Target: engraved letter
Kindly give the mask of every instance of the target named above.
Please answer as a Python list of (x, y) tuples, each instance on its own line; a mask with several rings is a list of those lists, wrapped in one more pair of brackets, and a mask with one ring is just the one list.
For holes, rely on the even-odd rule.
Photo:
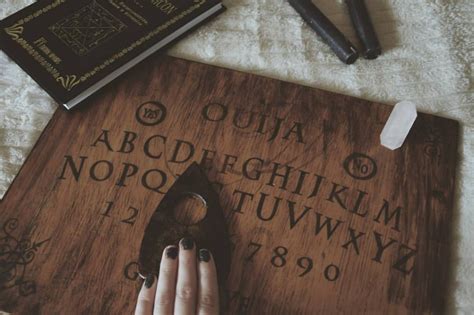
[(291, 134), (294, 133), (296, 136), (296, 141), (300, 143), (304, 143), (303, 138), (302, 127), (303, 127), (301, 123), (295, 122), (294, 123), (294, 124), (292, 128), (291, 128), (283, 138), (283, 139), (288, 140)]
[[(193, 144), (189, 142), (182, 140), (177, 140), (177, 146), (176, 144), (171, 160), (168, 162), (179, 163), (184, 163), (188, 161), (193, 157), (195, 149)], [(187, 154), (185, 151), (185, 157), (181, 157), (180, 161), (179, 159), (178, 161), (178, 156), (181, 150), (181, 148), (183, 144), (187, 147)]]
[[(241, 108), (237, 108), (233, 116), (233, 125), (238, 128), (241, 129), (245, 129), (249, 127), (253, 122), (255, 117), (255, 112), (246, 112)], [(247, 121), (242, 123), (242, 117), (245, 114), (249, 115)], [(239, 126), (239, 122), (241, 123)]]
[[(413, 271), (414, 267), (414, 258), (417, 252), (416, 249), (413, 249), (403, 244), (400, 244), (400, 248), (399, 251), (400, 253), (402, 249), (405, 249), (409, 251), (403, 256), (399, 258), (397, 262), (392, 267), (400, 271), (406, 275), (410, 274)], [(410, 259), (413, 257), (413, 263), (411, 267), (412, 268), (408, 268), (407, 264)]]
[(207, 120), (212, 122), (216, 122), (224, 120), (226, 118), (228, 110), (226, 106), (222, 104), (216, 103), (211, 103), (209, 104), (203, 108), (202, 112), (202, 116)]
[(322, 181), (326, 178), (317, 174), (315, 174), (315, 175), (317, 179), (314, 187), (312, 193), (307, 197), (309, 198), (316, 197), (318, 193), (321, 186)]
[(371, 259), (379, 263), (381, 263), (381, 259), (384, 252), (389, 246), (397, 242), (395, 240), (391, 238), (390, 237), (390, 241), (386, 244), (384, 245), (382, 242), (382, 238), (381, 240), (382, 235), (376, 232), (373, 232), (375, 237), (377, 248), (377, 252), (374, 258)]
[(250, 197), (250, 200), (252, 200), (254, 196), (255, 195), (242, 191), (238, 190), (234, 190), (233, 195), (238, 194), (240, 195), (240, 198), (237, 205), (232, 209), (232, 211), (240, 213), (243, 213), (242, 210), (244, 203), (247, 197)]
[(216, 152), (216, 151), (211, 150), (203, 149), (203, 153), (200, 165), (201, 165), (202, 168), (206, 170), (211, 170), (212, 168), (213, 160), (215, 156)]
[(136, 165), (127, 163), (123, 163), (124, 167), (120, 177), (116, 184), (118, 186), (125, 187), (125, 181), (127, 177), (131, 177), (135, 175), (138, 171), (138, 167)]
[(343, 222), (339, 220), (335, 220), (337, 221), (336, 225), (332, 228), (332, 218), (326, 216), (324, 223), (321, 224), (321, 216), (323, 216), (323, 215), (315, 211), (316, 217), (315, 234), (317, 237), (324, 227), (326, 227), (327, 237), (328, 241), (332, 236), (332, 235), (336, 230), (339, 226)]
[[(257, 158), (251, 158), (247, 160), (246, 160), (243, 165), (243, 169), (242, 172), (244, 177), (250, 180), (259, 180), (261, 176), (262, 172), (261, 173), (261, 168), (264, 163), (265, 162), (261, 159)], [(249, 164), (253, 161), (258, 161), (260, 165), (259, 166), (258, 168), (254, 168), (255, 174), (256, 175), (252, 176), (249, 174), (251, 170), (249, 170)]]
[(392, 219), (395, 215), (395, 223), (393, 227), (392, 225), (392, 229), (393, 229), (400, 232), (399, 225), (400, 221), (400, 217), (402, 208), (398, 207), (390, 213), (389, 212), (389, 203), (388, 201), (384, 199), (384, 203), (378, 214), (375, 218), (374, 221), (379, 222), (382, 213), (384, 214), (384, 224), (387, 225)]
[(144, 145), (144, 152), (148, 157), (152, 158), (157, 159), (161, 158), (162, 154), (161, 150), (159, 153), (157, 153), (153, 154), (150, 150), (150, 144), (153, 139), (157, 138), (162, 139), (163, 144), (165, 144), (167, 139), (166, 137), (159, 135), (155, 135), (149, 138), (148, 138)]
[(76, 183), (79, 179), (84, 163), (84, 161), (88, 158), (85, 156), (80, 156), (80, 160), (79, 170), (76, 166), (72, 158), (73, 157), (69, 155), (65, 155), (65, 161), (60, 177), (57, 179), (66, 179), (65, 174), (68, 164), (74, 177), (76, 181)]
[(136, 139), (138, 135), (136, 133), (129, 131), (124, 131), (125, 134), (123, 140), (121, 147), (118, 151), (118, 152), (125, 153), (131, 153), (134, 149), (134, 145), (133, 143)]
[[(104, 160), (99, 160), (92, 165), (90, 169), (90, 176), (93, 180), (98, 181), (103, 181), (108, 179), (112, 174), (114, 169), (113, 165), (110, 161)], [(105, 174), (101, 177), (97, 174), (97, 167), (101, 164), (105, 164), (106, 166), (106, 170)]]
[(351, 245), (352, 244), (355, 251), (358, 256), (359, 254), (359, 248), (357, 240), (362, 236), (366, 234), (362, 232), (358, 232), (357, 236), (355, 233), (357, 231), (353, 230), (355, 229), (349, 228), (350, 236), (350, 240), (346, 243), (342, 245), (343, 248), (348, 249), (349, 245)]
[(281, 184), (280, 189), (286, 190), (286, 188), (291, 170), (293, 168), (287, 165), (283, 165), (284, 168), (285, 166), (285, 170), (284, 174), (280, 174), (277, 172), (281, 165), (278, 163), (274, 162), (274, 164), (272, 172), (271, 177), (267, 185), (271, 186), (275, 186), (274, 182), (276, 177), (280, 177), (283, 179)]
[(236, 161), (237, 161), (238, 157), (236, 156), (225, 154), (225, 157), (222, 169), (221, 168), (221, 173), (226, 175), (226, 171), (228, 168), (229, 166), (229, 171), (232, 171)]
[(366, 217), (368, 213), (367, 209), (364, 213), (359, 213), (358, 211), (362, 202), (362, 201), (364, 198), (368, 193), (359, 190), (359, 194), (356, 202), (352, 210), (349, 211), (351, 212), (362, 217)]
[[(333, 199), (335, 198), (337, 202), (343, 209), (347, 209), (347, 208), (342, 201), (339, 196), (339, 194), (347, 190), (349, 188), (335, 183), (333, 183), (333, 187), (330, 195), (328, 199), (327, 200), (331, 202), (335, 202), (334, 201)], [(342, 188), (338, 189), (339, 185)]]
[[(151, 169), (144, 173), (142, 179), (142, 185), (148, 189), (152, 190), (159, 193), (165, 193), (159, 190), (166, 184), (167, 179), (167, 175), (163, 171), (156, 169)], [(150, 180), (148, 178), (151, 173), (158, 173), (160, 177), (160, 184), (153, 186), (150, 185)]]
[(295, 204), (297, 203), (288, 200), (289, 215), (290, 223), (290, 229), (291, 229), (296, 226), (296, 225), (308, 212), (312, 208), (305, 206), (304, 205), (304, 209), (300, 215), (296, 218), (295, 213)]
[(305, 177), (310, 173), (308, 173), (302, 170), (299, 170), (300, 174), (295, 190), (292, 192), (295, 194), (302, 195), (301, 192), (301, 190), (303, 186), (304, 181)]
[(263, 214), (263, 209), (265, 202), (267, 196), (269, 195), (261, 192), (260, 197), (257, 208), (257, 216), (260, 220), (265, 221), (271, 221), (277, 212), (279, 205), (279, 204), (282, 200), (281, 198), (275, 197), (274, 198), (274, 202), (273, 207), (271, 212), (268, 216), (264, 217)]
[(105, 129), (102, 129), (102, 133), (100, 135), (96, 140), (91, 146), (95, 147), (98, 145), (96, 144), (100, 142), (104, 143), (109, 151), (113, 152), (108, 136), (108, 133), (109, 131)]

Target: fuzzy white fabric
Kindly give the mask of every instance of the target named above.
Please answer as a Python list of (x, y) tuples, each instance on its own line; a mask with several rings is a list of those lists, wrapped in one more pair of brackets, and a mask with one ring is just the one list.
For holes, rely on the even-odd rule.
[[(462, 142), (460, 147), (454, 227), (456, 252), (453, 258), (452, 294), (449, 312), (460, 314), (474, 314), (474, 306), (474, 185), (474, 92), (472, 80), (474, 41), (472, 22), (474, 18), (474, 0), (366, 0), (385, 54), (373, 61), (361, 59), (351, 66), (343, 65), (288, 4), (285, 0), (224, 0), (227, 11), (177, 44), (169, 51), (171, 55), (204, 62), (364, 98), (393, 104), (401, 100), (413, 100), (419, 110), (459, 120), (462, 125)], [(6, 191), (57, 106), (24, 72), (0, 52), (0, 197)], [(317, 5), (349, 38), (354, 44), (357, 40), (344, 4), (342, 0), (316, 0)], [(0, 4), (0, 19), (34, 1), (30, 0), (3, 0)]]

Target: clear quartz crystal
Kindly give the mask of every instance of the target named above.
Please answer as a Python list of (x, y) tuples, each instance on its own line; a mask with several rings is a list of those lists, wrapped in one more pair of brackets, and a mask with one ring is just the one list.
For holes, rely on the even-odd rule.
[(382, 145), (392, 150), (394, 150), (401, 147), (407, 136), (410, 130), (416, 119), (417, 115), (416, 107), (414, 103), (407, 101), (403, 101), (396, 104), (385, 125), (380, 136), (380, 140)]

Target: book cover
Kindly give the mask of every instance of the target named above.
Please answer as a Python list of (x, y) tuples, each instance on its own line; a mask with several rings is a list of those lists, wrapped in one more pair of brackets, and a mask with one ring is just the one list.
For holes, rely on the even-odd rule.
[(77, 104), (151, 54), (166, 45), (211, 16), (223, 10), (220, 0), (47, 0), (37, 2), (1, 21), (0, 26), (0, 47), (16, 62), (44, 89), (57, 101), (69, 109)]
[(450, 233), (453, 222), (453, 201), (457, 156), (458, 125), (456, 121), (420, 113), (402, 148), (392, 151), (381, 146), (379, 136), (392, 110), (390, 106), (267, 78), (164, 56), (153, 56), (93, 96), (89, 103), (71, 112), (58, 109), (0, 204), (0, 310), (23, 314), (132, 314), (141, 282), (138, 273), (139, 251), (146, 227), (166, 192), (191, 163), (199, 162), (218, 193), (232, 244), (230, 273), (221, 297), (223, 314), (440, 314), (445, 310), (450, 256)]

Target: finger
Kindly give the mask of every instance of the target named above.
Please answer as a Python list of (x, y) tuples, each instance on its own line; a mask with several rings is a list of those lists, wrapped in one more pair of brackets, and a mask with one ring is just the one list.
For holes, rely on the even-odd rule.
[(197, 281), (196, 254), (193, 240), (189, 238), (185, 238), (180, 241), (180, 246), (178, 264), (178, 270), (176, 290), (175, 304), (174, 306), (175, 314), (191, 315), (195, 315), (197, 290)]
[(153, 307), (156, 289), (156, 278), (154, 274), (149, 274), (145, 280), (138, 296), (137, 303), (135, 311), (135, 315), (151, 315), (153, 311)]
[(218, 284), (215, 264), (211, 254), (207, 249), (201, 249), (199, 252), (198, 277), (198, 296), (197, 315), (219, 315), (219, 303)]
[(176, 281), (178, 265), (177, 257), (179, 252), (178, 247), (174, 246), (169, 246), (164, 250), (160, 266), (154, 306), (154, 310), (153, 314), (158, 315), (169, 314), (173, 314), (175, 296), (176, 286)]

